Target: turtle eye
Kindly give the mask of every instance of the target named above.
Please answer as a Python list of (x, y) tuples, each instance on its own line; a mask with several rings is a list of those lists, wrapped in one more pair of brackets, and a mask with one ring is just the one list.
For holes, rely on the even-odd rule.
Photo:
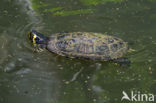
[(40, 38), (38, 37), (36, 37), (35, 40), (36, 43), (40, 43)]
[(39, 41), (39, 38), (37, 37), (34, 39), (37, 41)]
[(37, 37), (35, 39), (36, 42), (39, 42), (40, 39)]

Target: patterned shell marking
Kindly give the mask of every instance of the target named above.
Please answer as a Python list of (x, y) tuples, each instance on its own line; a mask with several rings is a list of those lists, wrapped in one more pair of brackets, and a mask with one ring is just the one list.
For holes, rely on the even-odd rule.
[(127, 43), (120, 39), (112, 36), (105, 35), (100, 33), (82, 32), (74, 32), (72, 33), (61, 33), (55, 34), (49, 37), (49, 41), (47, 47), (48, 50), (52, 52), (56, 53), (63, 56), (71, 57), (82, 58), (98, 60), (105, 60), (105, 61), (122, 57), (127, 51)]

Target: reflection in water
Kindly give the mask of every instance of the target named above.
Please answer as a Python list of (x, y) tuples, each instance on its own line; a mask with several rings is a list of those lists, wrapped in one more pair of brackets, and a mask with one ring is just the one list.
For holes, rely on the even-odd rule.
[(80, 73), (81, 73), (84, 68), (82, 68), (77, 72), (75, 73), (70, 81), (71, 82), (75, 81)]
[[(32, 2), (29, 0), (18, 0), (19, 5), (21, 5), (21, 10), (22, 8), (21, 12), (25, 12), (25, 14), (27, 14), (28, 19), (29, 17), (29, 22), (27, 26), (24, 27), (26, 28), (31, 27), (35, 27), (36, 30), (42, 30), (43, 28), (42, 18), (39, 16), (41, 15), (39, 15), (33, 10), (32, 6)], [(32, 29), (34, 28), (29, 28)]]

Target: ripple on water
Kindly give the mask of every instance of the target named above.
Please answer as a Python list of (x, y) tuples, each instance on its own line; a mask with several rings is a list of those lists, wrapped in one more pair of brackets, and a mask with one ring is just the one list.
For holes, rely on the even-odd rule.
[(24, 69), (20, 69), (20, 70), (15, 73), (19, 75), (27, 74), (31, 72), (32, 72), (32, 70), (28, 68), (22, 68)]
[(7, 58), (8, 53), (7, 49), (7, 45), (8, 43), (6, 38), (2, 35), (1, 37), (0, 35), (0, 67)]
[(15, 66), (15, 63), (13, 62), (11, 62), (4, 67), (4, 72), (9, 72), (13, 70), (14, 70)]
[(35, 28), (36, 30), (40, 30), (43, 29), (42, 17), (35, 12), (32, 7), (32, 2), (29, 0), (17, 0), (19, 1), (18, 4), (20, 4), (22, 7), (21, 11), (26, 13), (29, 19), (29, 25), (28, 26), (36, 27)]

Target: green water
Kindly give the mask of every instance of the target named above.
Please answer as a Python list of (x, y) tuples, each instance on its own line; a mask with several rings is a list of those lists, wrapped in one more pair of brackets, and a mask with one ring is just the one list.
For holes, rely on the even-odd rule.
[[(122, 95), (123, 97), (122, 91), (126, 91), (129, 95), (131, 91), (139, 91), (142, 93), (151, 93), (156, 95), (156, 21), (156, 0), (29, 0), (1, 0), (0, 7), (0, 103), (136, 103), (125, 100), (121, 101)], [(27, 37), (27, 32), (34, 29), (49, 36), (53, 33), (62, 32), (71, 32), (76, 31), (95, 32), (104, 33), (121, 38), (129, 44), (129, 48), (136, 50), (125, 55), (131, 61), (131, 65), (128, 67), (122, 67), (109, 62), (90, 61), (77, 59), (71, 59), (59, 56), (46, 51), (38, 53), (33, 52), (33, 48)], [(146, 101), (135, 102), (138, 103), (150, 103)]]

